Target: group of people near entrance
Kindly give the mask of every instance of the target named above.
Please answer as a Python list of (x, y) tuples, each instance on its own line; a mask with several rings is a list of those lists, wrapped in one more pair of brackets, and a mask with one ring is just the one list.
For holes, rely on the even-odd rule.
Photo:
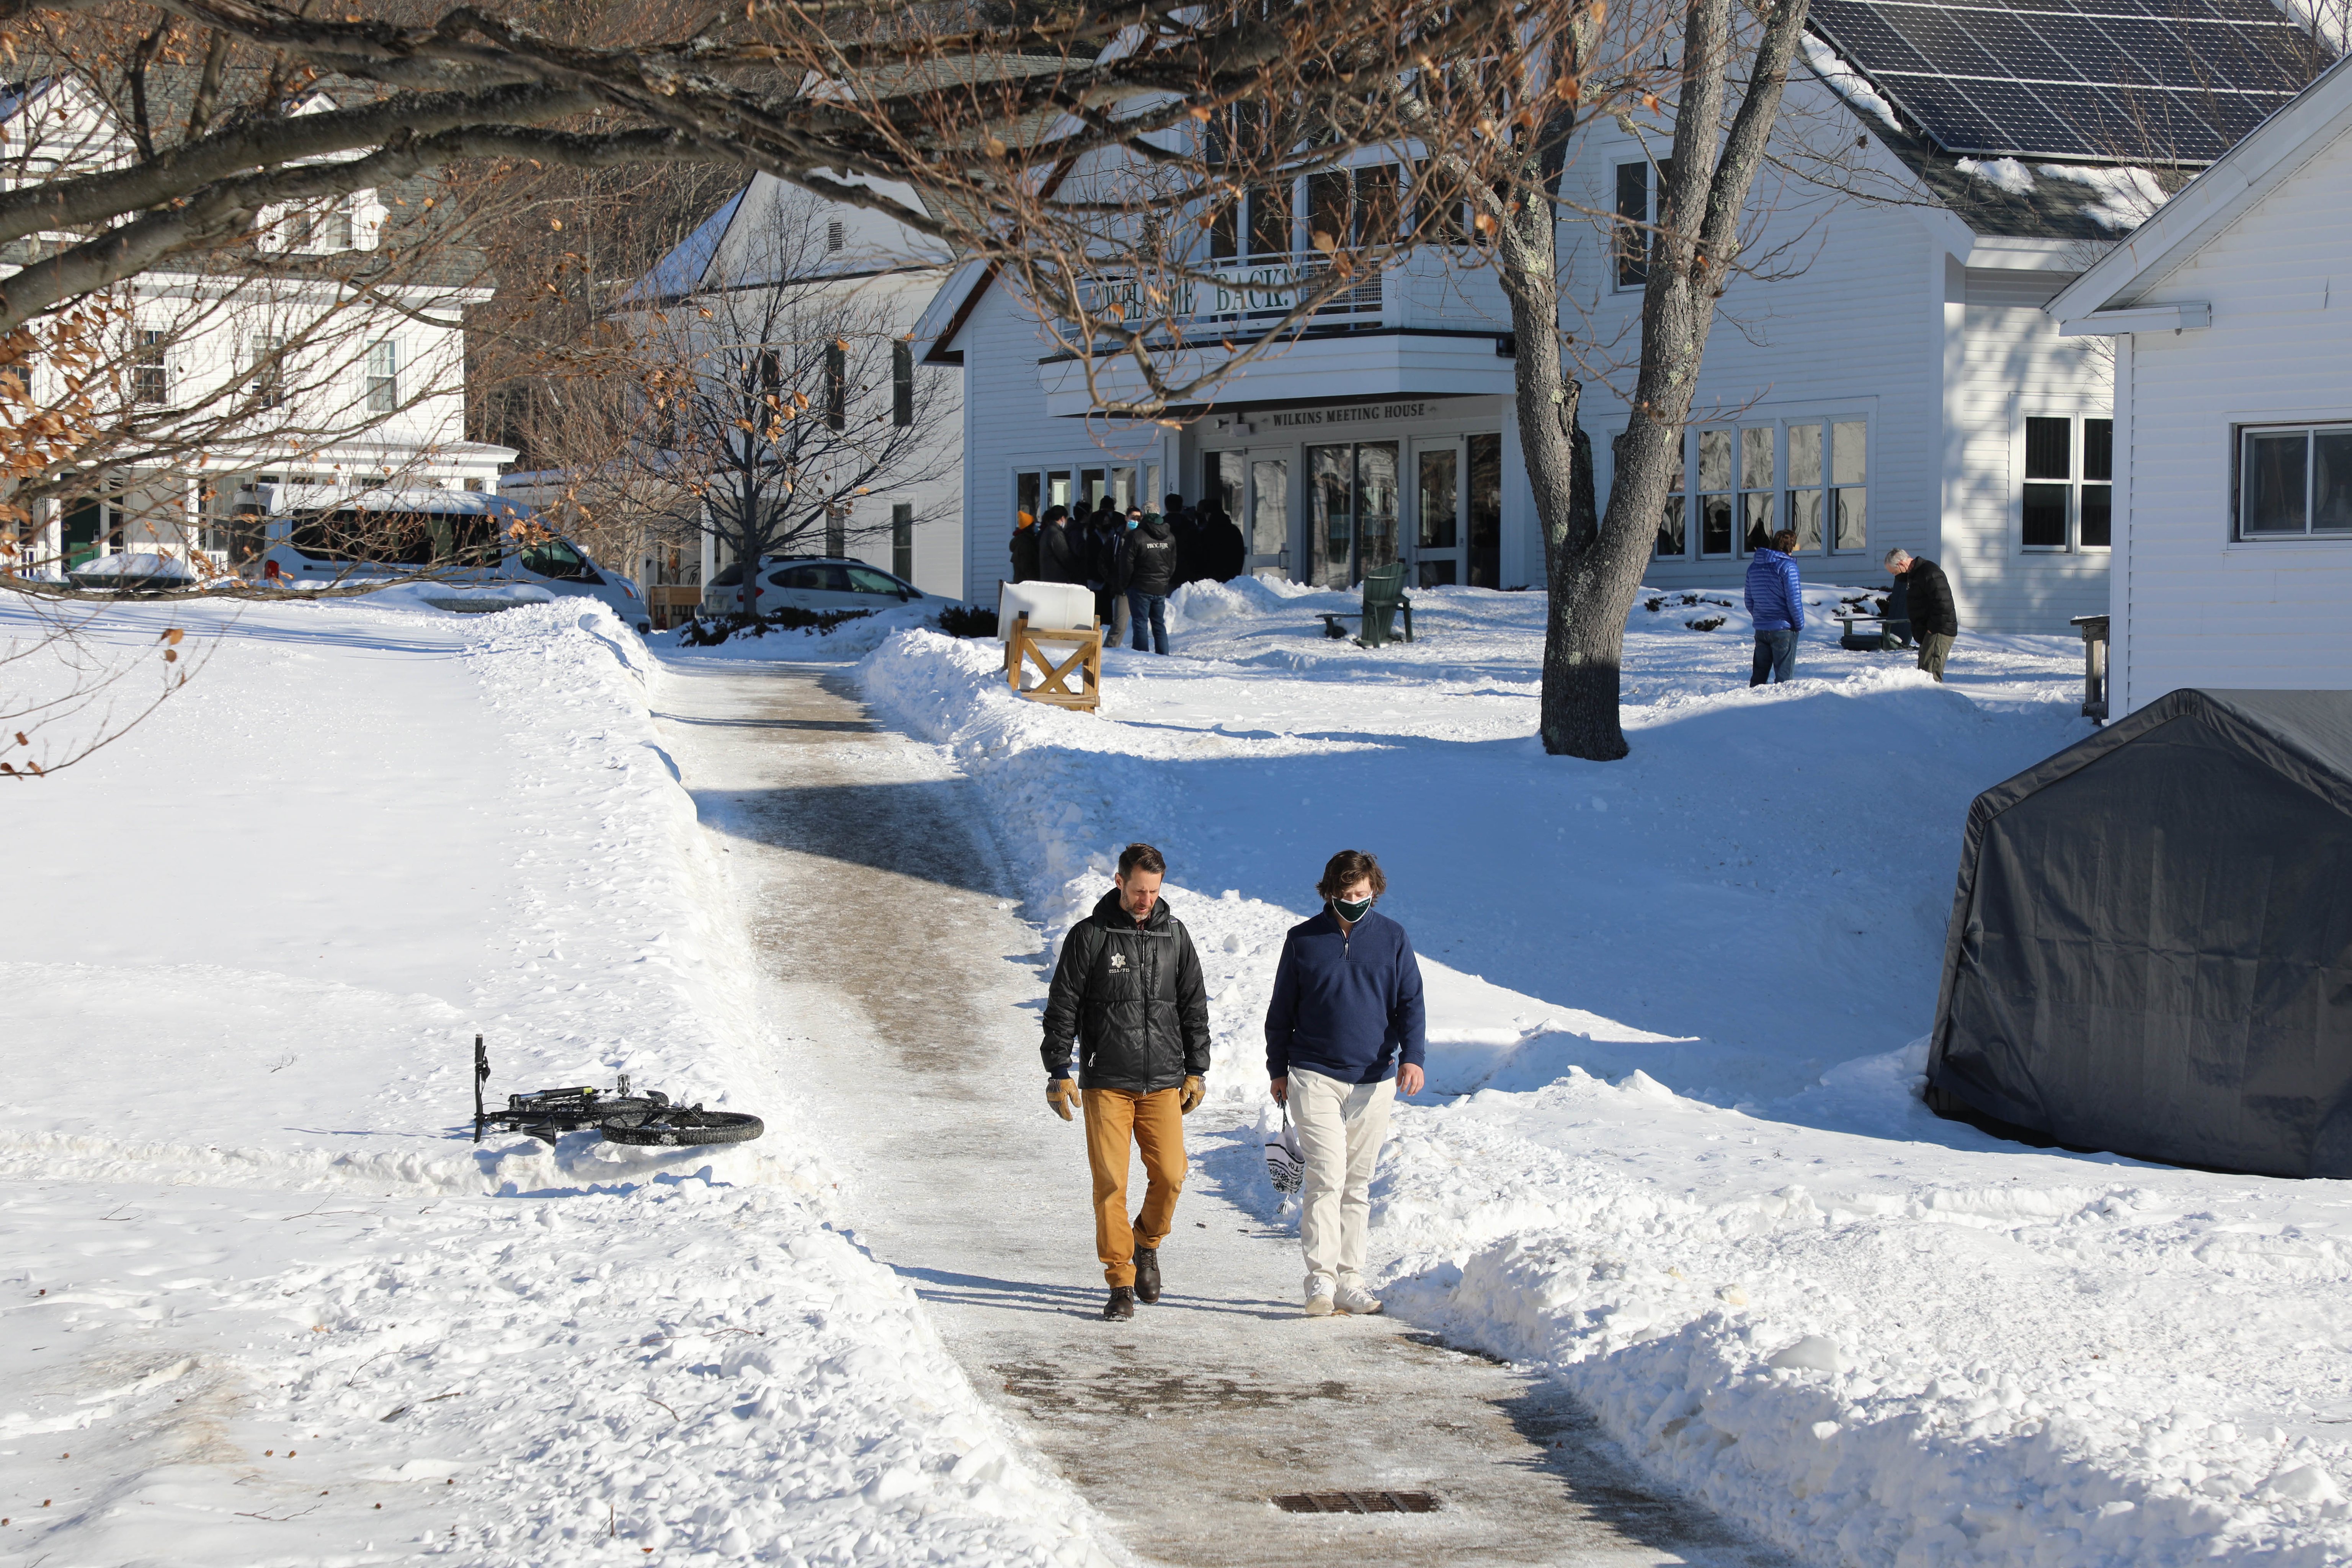
[(1133, 649), (1169, 653), (1164, 601), (1179, 585), (1198, 580), (1228, 581), (1246, 570), (1246, 552), (1239, 529), (1213, 500), (1187, 510), (1180, 495), (1169, 494), (1165, 511), (1147, 511), (1139, 502), (1121, 510), (1106, 497), (1093, 510), (1074, 514), (1065, 506), (1049, 507), (1041, 519), (1021, 510), (1010, 545), (1013, 581), (1085, 584), (1097, 594), (1097, 616), (1111, 626), (1110, 643), (1127, 642), (1131, 629)]
[[(1793, 679), (1799, 636), (1805, 623), (1799, 566), (1793, 556), (1798, 536), (1791, 529), (1774, 533), (1769, 545), (1756, 548), (1746, 573), (1744, 597), (1753, 624), (1755, 642), (1750, 687)], [(1883, 563), (1894, 576), (1906, 607), (1900, 615), (1890, 603), (1887, 619), (1906, 620), (1917, 647), (1917, 668), (1942, 682), (1947, 659), (1958, 630), (1955, 601), (1948, 577), (1937, 563), (1898, 548), (1888, 552)]]
[[(1161, 1251), (1187, 1169), (1181, 1119), (1202, 1101), (1211, 1055), (1203, 970), (1188, 934), (1160, 895), (1167, 867), (1158, 849), (1139, 842), (1121, 852), (1112, 888), (1066, 938), (1050, 990), (1042, 1043), (1049, 1106), (1066, 1120), (1083, 1115), (1091, 1175), (1097, 1251), (1109, 1289), (1102, 1318), (1121, 1321), (1162, 1295)], [(1303, 1310), (1308, 1316), (1379, 1313), (1382, 1303), (1364, 1283), (1371, 1179), (1396, 1093), (1415, 1094), (1423, 1088), (1426, 1016), (1418, 962), (1402, 926), (1373, 910), (1387, 880), (1372, 855), (1346, 849), (1331, 858), (1318, 886), (1324, 910), (1287, 932), (1264, 1026), (1270, 1090), (1297, 1126), (1302, 1166)], [(1139, 1151), (1147, 1184), (1139, 1212), (1129, 1215), (1130, 1148)]]

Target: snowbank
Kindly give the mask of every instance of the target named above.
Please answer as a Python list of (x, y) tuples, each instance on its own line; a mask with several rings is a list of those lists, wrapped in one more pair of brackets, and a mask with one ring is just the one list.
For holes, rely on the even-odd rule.
[[(1644, 1468), (1811, 1561), (1823, 1563), (2180, 1563), (2272, 1551), (2289, 1563), (2340, 1562), (2352, 1539), (2337, 1494), (2348, 1456), (2297, 1388), (2337, 1377), (2319, 1342), (2290, 1343), (2326, 1320), (2344, 1279), (2341, 1237), (2305, 1237), (2280, 1210), (2311, 1199), (2205, 1176), (2015, 1152), (1936, 1121), (1907, 1095), (1925, 1057), (1916, 1046), (1845, 1069), (1901, 1099), (1853, 1096), (1883, 1135), (1798, 1125), (1801, 1101), (1750, 1116), (1680, 1099), (1638, 1072), (1614, 1086), (1576, 1071), (1534, 1094), (1484, 1094), (1406, 1121), (1377, 1193), (1395, 1310), (1560, 1376)], [(2297, 1329), (2246, 1334), (2253, 1301)], [(2227, 1213), (2181, 1213), (2230, 1192)]]
[[(0, 1562), (358, 1562), (431, 1555), (534, 1566), (684, 1551), (775, 1562), (1103, 1562), (1091, 1515), (1063, 1484), (1039, 1477), (936, 1341), (912, 1293), (828, 1225), (832, 1176), (752, 996), (751, 961), (703, 833), (649, 718), (663, 674), (636, 637), (598, 604), (572, 599), (472, 617), (357, 602), (171, 609), (209, 657), (198, 680), (110, 749), (13, 799), (12, 896), (0, 905), (13, 1114), (0, 1136), (0, 1275), (11, 1316), (0, 1343), (0, 1443), (18, 1504), (0, 1534)], [(574, 1133), (552, 1148), (510, 1134), (471, 1142), (471, 1039), (488, 1037), (491, 1095), (557, 1084), (634, 1082), (766, 1118), (767, 1136), (740, 1149), (629, 1151)], [(165, 611), (127, 605), (100, 619), (100, 636), (152, 644)]]
[(1314, 613), (1347, 596), (1254, 583), (1180, 593), (1176, 658), (1111, 654), (1099, 715), (1027, 705), (1006, 692), (995, 649), (912, 632), (888, 640), (859, 667), (869, 698), (897, 722), (950, 751), (992, 802), (994, 826), (1029, 874), (1032, 915), (1055, 937), (1101, 892), (1118, 844), (1149, 837), (1171, 855), (1171, 900), (1209, 963), (1215, 1052), (1210, 1115), (1237, 1127), (1204, 1162), (1269, 1218), (1284, 1212), (1255, 1157), (1255, 1134), (1273, 1124), (1255, 1036), (1282, 931), (1309, 910), (1322, 858), (1346, 845), (1379, 851), (1430, 983), (1433, 1093), (1402, 1109), (1375, 1189), (1375, 1251), (1394, 1311), (1559, 1376), (1649, 1472), (1815, 1563), (2180, 1563), (2238, 1555), (2316, 1564), (2352, 1557), (2352, 1452), (2337, 1435), (2352, 1412), (2336, 1330), (2352, 1241), (2328, 1185), (2217, 1176), (2009, 1146), (1929, 1115), (1916, 1099), (1961, 824), (1972, 795), (2079, 736), (2075, 646), (2063, 638), (1969, 637), (1941, 688), (1896, 654), (1845, 653), (1816, 616), (1790, 684), (1751, 691), (1740, 611), (1645, 594), (1630, 620), (1625, 679), (1633, 758), (1603, 766), (1543, 757), (1531, 740), (1543, 605), (1537, 596), (1451, 588), (1416, 593), (1417, 642), (1369, 651), (1322, 638)]

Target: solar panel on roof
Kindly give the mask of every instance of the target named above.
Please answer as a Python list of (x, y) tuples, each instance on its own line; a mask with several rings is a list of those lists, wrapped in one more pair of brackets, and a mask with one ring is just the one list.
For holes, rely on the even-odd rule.
[(2210, 163), (2307, 84), (2328, 61), (2306, 33), (2263, 0), (1812, 0), (1810, 23), (1830, 46), (1948, 153), (2135, 163)]

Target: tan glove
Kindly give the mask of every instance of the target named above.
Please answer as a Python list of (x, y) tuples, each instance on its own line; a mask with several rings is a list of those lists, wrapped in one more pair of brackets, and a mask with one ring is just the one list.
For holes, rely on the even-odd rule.
[(1050, 1079), (1046, 1093), (1047, 1104), (1066, 1121), (1073, 1120), (1073, 1110), (1080, 1105), (1079, 1091), (1073, 1079), (1066, 1077)]
[(1194, 1075), (1184, 1078), (1180, 1096), (1180, 1114), (1188, 1115), (1202, 1103), (1205, 1094), (1204, 1079), (1201, 1077)]

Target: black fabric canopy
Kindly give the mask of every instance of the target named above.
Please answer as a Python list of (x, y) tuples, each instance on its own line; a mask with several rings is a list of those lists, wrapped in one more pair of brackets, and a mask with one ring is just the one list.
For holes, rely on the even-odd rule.
[(2288, 1176), (2352, 1177), (2352, 692), (2222, 691), (2179, 689), (1977, 797), (1969, 813), (1927, 1069), (1930, 1106), (2005, 1123), (2060, 1143), (2188, 1165)]

